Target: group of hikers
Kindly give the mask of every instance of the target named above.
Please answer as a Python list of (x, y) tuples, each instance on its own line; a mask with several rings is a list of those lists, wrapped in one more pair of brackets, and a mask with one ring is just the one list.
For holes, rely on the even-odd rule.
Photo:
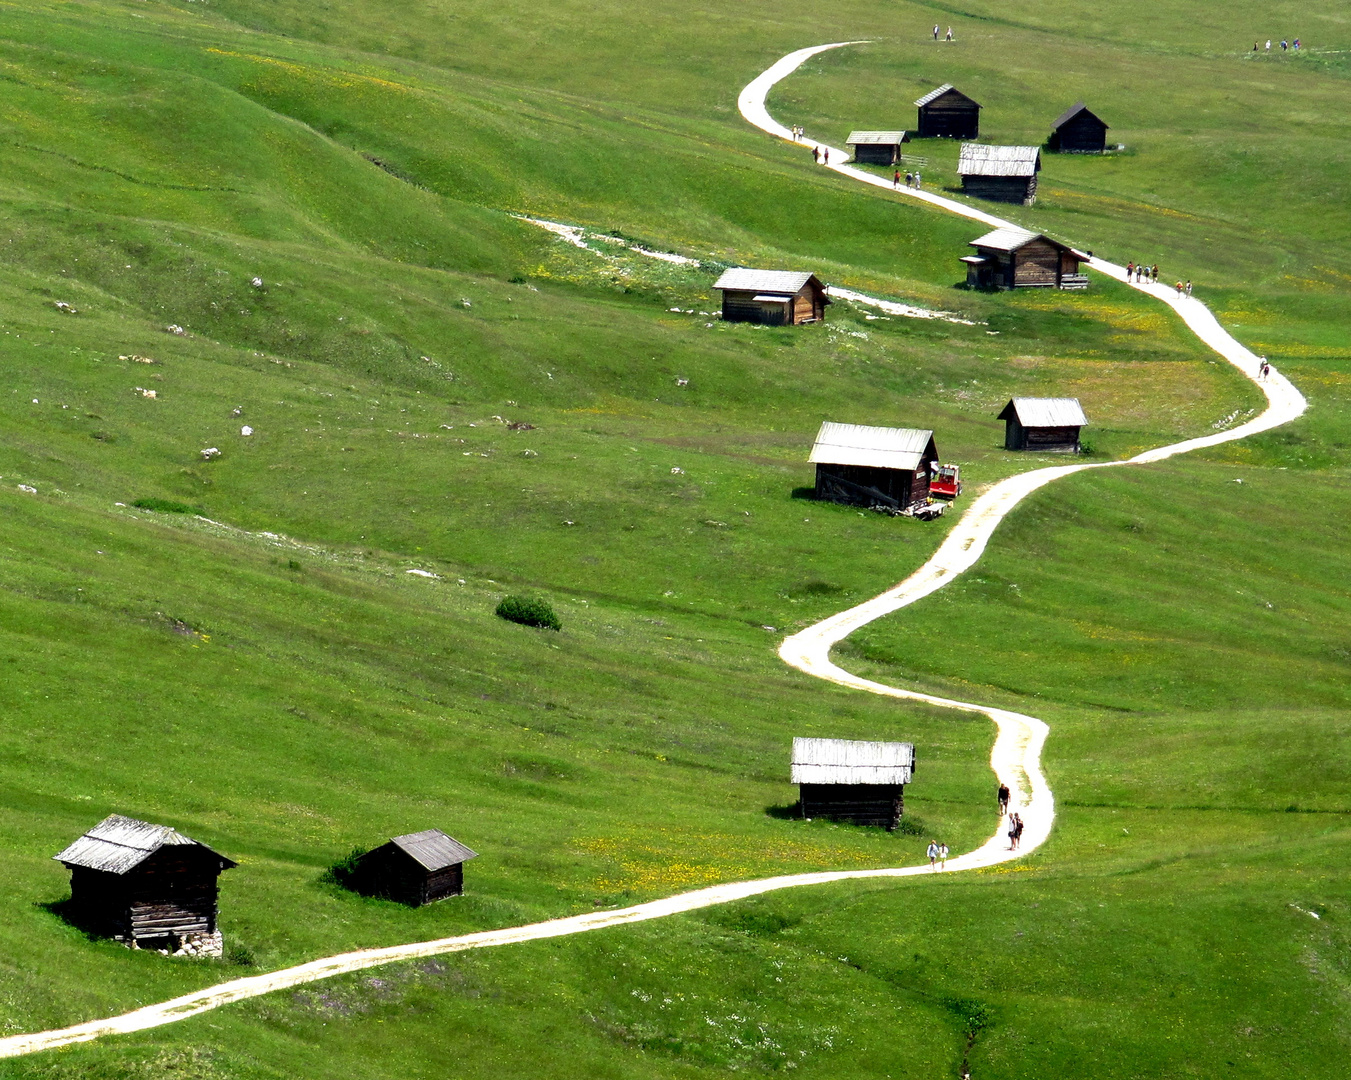
[(949, 849), (947, 845), (932, 839), (927, 850), (927, 855), (931, 868), (935, 872), (945, 870)]
[[(905, 187), (920, 190), (922, 186), (922, 178), (919, 171), (904, 173), (904, 181)], [(900, 188), (902, 181), (902, 175), (899, 170), (896, 170), (893, 178), (893, 188)]]
[[(1301, 47), (1301, 39), (1295, 38), (1292, 43), (1285, 39), (1283, 39), (1279, 42), (1279, 46), (1282, 51), (1288, 51), (1292, 46), (1294, 51), (1299, 51)], [(1266, 39), (1264, 52), (1270, 53), (1272, 49), (1272, 40)], [(1255, 41), (1252, 52), (1259, 52), (1259, 43)], [(935, 37), (936, 39), (937, 28), (935, 26)]]
[(813, 157), (815, 162), (819, 164), (829, 165), (830, 161), (829, 148), (813, 146)]
[(1024, 827), (1020, 814), (1016, 811), (1009, 813), (1009, 805), (1011, 793), (1007, 785), (1001, 782), (997, 790), (998, 810), (1001, 817), (1007, 816), (1008, 829), (1007, 833), (1010, 843), (1010, 850), (1019, 850)]
[[(935, 24), (932, 31), (933, 41), (938, 41), (940, 37), (940, 26)], [(954, 38), (952, 29), (949, 25), (944, 40), (947, 42), (953, 42)]]
[[(1155, 265), (1137, 264), (1133, 262), (1129, 262), (1126, 267), (1126, 282), (1147, 283), (1157, 284), (1159, 279), (1159, 266)], [(1178, 280), (1175, 286), (1178, 297), (1192, 296), (1192, 284), (1189, 279), (1185, 282)]]
[(1126, 269), (1128, 282), (1134, 281), (1141, 283), (1157, 283), (1158, 279), (1159, 269), (1157, 265), (1152, 266), (1130, 262)]

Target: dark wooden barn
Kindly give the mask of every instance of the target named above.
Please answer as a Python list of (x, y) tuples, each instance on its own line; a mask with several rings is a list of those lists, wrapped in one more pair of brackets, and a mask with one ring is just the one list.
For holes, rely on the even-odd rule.
[(1106, 134), (1110, 127), (1080, 101), (1064, 113), (1054, 122), (1047, 146), (1052, 151), (1071, 153), (1103, 153), (1106, 148)]
[(819, 499), (853, 505), (873, 506), (880, 505), (897, 511), (928, 500), (931, 475), (939, 462), (932, 431), (863, 426), (823, 422), (808, 460), (816, 465), (815, 495)]
[(914, 745), (910, 743), (877, 742), (816, 738), (794, 738), (792, 751), (791, 782), (799, 786), (801, 815), (808, 819), (820, 817), (895, 830), (903, 812), (903, 788), (911, 781), (915, 763)]
[(961, 139), (976, 139), (979, 133), (979, 114), (981, 106), (949, 84), (944, 84), (915, 101), (918, 110), (916, 135), (921, 138), (946, 137)]
[(220, 955), (221, 945), (218, 927), (218, 875), (237, 863), (166, 826), (153, 824), (119, 815), (109, 816), (54, 857), (71, 871), (71, 920), (91, 933), (114, 938), (136, 947), (173, 951), (186, 950), (202, 955)]
[(967, 283), (973, 287), (991, 289), (1035, 287), (1082, 289), (1087, 287), (1088, 279), (1079, 269), (1088, 256), (1045, 236), (1015, 227), (1007, 227), (994, 230), (971, 242), (977, 253), (960, 259), (967, 266)]
[(421, 906), (444, 898), (463, 894), (463, 864), (478, 854), (436, 828), (396, 837), (360, 857), (350, 879), (351, 887), (364, 895), (381, 897), (414, 906)]
[(997, 416), (1006, 422), (1005, 450), (1021, 450), (1077, 453), (1080, 448), (1080, 431), (1088, 422), (1078, 400), (1073, 398), (1013, 398)]
[(907, 131), (853, 131), (845, 142), (852, 149), (854, 162), (887, 166), (894, 166), (902, 160), (902, 145), (911, 140)]
[(1041, 167), (1040, 148), (1028, 146), (999, 146), (969, 143), (962, 146), (958, 166), (964, 193), (989, 200), (1032, 205), (1036, 196), (1038, 173)]
[(814, 274), (803, 272), (761, 270), (744, 268), (726, 270), (712, 288), (722, 291), (722, 319), (729, 321), (740, 321), (771, 325), (795, 325), (823, 320), (825, 306), (831, 302), (824, 286)]

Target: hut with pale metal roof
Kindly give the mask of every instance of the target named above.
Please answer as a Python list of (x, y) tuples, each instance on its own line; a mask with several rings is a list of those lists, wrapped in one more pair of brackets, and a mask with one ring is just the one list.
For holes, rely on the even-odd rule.
[(71, 921), (92, 933), (120, 940), (134, 947), (176, 951), (183, 949), (213, 955), (221, 954), (218, 926), (218, 875), (238, 864), (170, 827), (112, 814), (53, 857), (71, 870)]
[(1081, 428), (1089, 423), (1077, 398), (1012, 398), (997, 417), (1006, 421), (1005, 449), (1013, 451), (1022, 450), (1075, 453), (1079, 452)]
[(917, 100), (917, 138), (945, 137), (964, 139), (976, 139), (979, 133), (979, 113), (982, 106), (949, 84), (944, 84)]
[(823, 320), (825, 306), (831, 302), (821, 281), (813, 273), (803, 272), (732, 268), (723, 273), (713, 288), (722, 292), (722, 318), (727, 321), (740, 321), (771, 325), (795, 325)]
[(463, 894), (463, 864), (478, 854), (437, 828), (395, 837), (359, 857), (349, 877), (348, 885), (362, 894), (392, 900), (412, 906), (421, 906), (444, 898)]
[(882, 506), (896, 511), (928, 500), (931, 475), (939, 460), (932, 431), (866, 426), (823, 422), (808, 460), (816, 465), (815, 496), (819, 499), (852, 505)]
[(1037, 233), (1015, 227), (1002, 227), (994, 230), (969, 243), (977, 252), (960, 259), (967, 266), (967, 284), (976, 288), (994, 288), (1041, 287), (1071, 289), (1086, 289), (1089, 279), (1079, 271), (1088, 256), (1064, 244)]
[(895, 830), (903, 812), (903, 789), (912, 779), (915, 763), (915, 751), (912, 743), (863, 741), (800, 737), (793, 740), (791, 770), (791, 782), (799, 786), (801, 815), (805, 818), (823, 817)]
[(1106, 148), (1106, 134), (1110, 127), (1080, 101), (1058, 118), (1052, 125), (1052, 132), (1047, 143), (1048, 149), (1055, 152), (1076, 153), (1103, 153)]
[(1037, 175), (1041, 168), (1040, 149), (1034, 146), (998, 146), (985, 144), (969, 143), (962, 146), (957, 171), (961, 177), (964, 193), (977, 197), (997, 201), (1032, 205), (1035, 201), (1037, 186)]
[(852, 149), (854, 163), (893, 166), (901, 161), (903, 144), (910, 141), (910, 134), (905, 131), (852, 131), (845, 143)]

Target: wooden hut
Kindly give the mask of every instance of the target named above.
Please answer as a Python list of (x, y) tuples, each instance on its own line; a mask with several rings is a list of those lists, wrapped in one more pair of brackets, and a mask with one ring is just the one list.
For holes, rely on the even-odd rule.
[(977, 253), (960, 259), (967, 266), (967, 284), (977, 288), (996, 288), (1041, 287), (1071, 289), (1085, 289), (1089, 280), (1079, 269), (1088, 256), (1046, 236), (1015, 227), (1007, 227), (994, 230), (971, 242)]
[(958, 91), (950, 84), (944, 84), (915, 101), (918, 110), (916, 135), (921, 138), (944, 137), (963, 139), (974, 139), (978, 137), (980, 104)]
[(816, 465), (815, 495), (819, 499), (853, 505), (880, 506), (901, 510), (928, 499), (931, 474), (939, 462), (932, 431), (865, 426), (823, 422), (808, 460)]
[(845, 143), (852, 149), (854, 163), (894, 166), (902, 160), (902, 145), (911, 140), (907, 131), (852, 131)]
[(1103, 153), (1106, 148), (1106, 134), (1110, 127), (1080, 101), (1054, 121), (1047, 145), (1049, 150), (1070, 153)]
[(389, 899), (412, 906), (421, 906), (444, 898), (463, 894), (463, 864), (478, 854), (437, 828), (424, 831), (395, 837), (359, 858), (350, 879), (351, 887), (365, 895)]
[(958, 166), (964, 193), (989, 200), (1032, 205), (1035, 201), (1037, 186), (1037, 175), (1041, 167), (1040, 148), (1029, 146), (999, 146), (969, 143), (962, 146)]
[(795, 325), (823, 320), (825, 306), (831, 302), (824, 285), (812, 273), (734, 268), (726, 271), (712, 287), (722, 292), (722, 319), (729, 321), (740, 321), (772, 325)]
[(121, 940), (134, 947), (193, 952), (200, 955), (221, 955), (221, 938), (217, 927), (219, 874), (237, 863), (167, 826), (152, 824), (120, 815), (109, 816), (54, 857), (71, 871), (71, 920), (91, 932)]
[(793, 738), (791, 782), (799, 786), (801, 815), (806, 818), (822, 817), (895, 830), (903, 812), (903, 788), (912, 778), (915, 762), (914, 746), (910, 743), (857, 741), (820, 738)]
[(1023, 450), (1076, 453), (1080, 450), (1080, 431), (1088, 422), (1077, 398), (1013, 398), (997, 416), (1006, 422), (1005, 450)]

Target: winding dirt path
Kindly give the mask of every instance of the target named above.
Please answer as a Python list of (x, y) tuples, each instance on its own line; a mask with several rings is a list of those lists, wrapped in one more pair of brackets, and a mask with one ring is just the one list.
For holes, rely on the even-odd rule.
[[(1164, 287), (1137, 286), (1174, 308), (1201, 340), (1259, 385), (1268, 398), (1268, 408), (1257, 418), (1230, 430), (1145, 452), (1127, 461), (1069, 465), (1035, 470), (1003, 480), (980, 495), (957, 522), (938, 551), (906, 580), (872, 600), (838, 614), (784, 640), (779, 652), (784, 661), (807, 673), (841, 685), (873, 693), (987, 715), (998, 728), (990, 762), (997, 776), (1010, 787), (1027, 826), (1021, 853), (1010, 852), (1000, 831), (978, 850), (948, 860), (947, 873), (986, 867), (1017, 858), (1045, 842), (1054, 818), (1054, 798), (1040, 770), (1040, 754), (1049, 730), (1045, 722), (1023, 714), (901, 689), (857, 677), (833, 664), (829, 650), (852, 631), (938, 590), (977, 561), (1000, 521), (1026, 496), (1058, 478), (1090, 469), (1156, 462), (1178, 454), (1239, 439), (1283, 424), (1302, 414), (1307, 403), (1287, 379), (1273, 371), (1266, 381), (1258, 381), (1258, 358), (1229, 335), (1198, 300), (1178, 298)], [(244, 999), (398, 961), (568, 935), (666, 917), (782, 889), (864, 878), (898, 878), (931, 873), (927, 865), (909, 867), (801, 874), (723, 884), (617, 910), (591, 913), (511, 928), (336, 955), (281, 970), (226, 982), (118, 1016), (49, 1031), (0, 1038), (0, 1059), (166, 1025)], [(815, 54), (859, 42), (839, 42), (796, 51), (778, 62), (745, 88), (738, 103), (745, 118), (764, 130), (791, 142), (791, 133), (767, 114), (764, 100), (770, 89)], [(955, 201), (925, 192), (902, 190), (896, 196), (917, 199), (994, 227), (1009, 223)], [(893, 192), (891, 183), (841, 163), (826, 167)], [(1094, 258), (1091, 268), (1124, 280), (1124, 269)], [(832, 156), (842, 163), (846, 154), (831, 147)]]

